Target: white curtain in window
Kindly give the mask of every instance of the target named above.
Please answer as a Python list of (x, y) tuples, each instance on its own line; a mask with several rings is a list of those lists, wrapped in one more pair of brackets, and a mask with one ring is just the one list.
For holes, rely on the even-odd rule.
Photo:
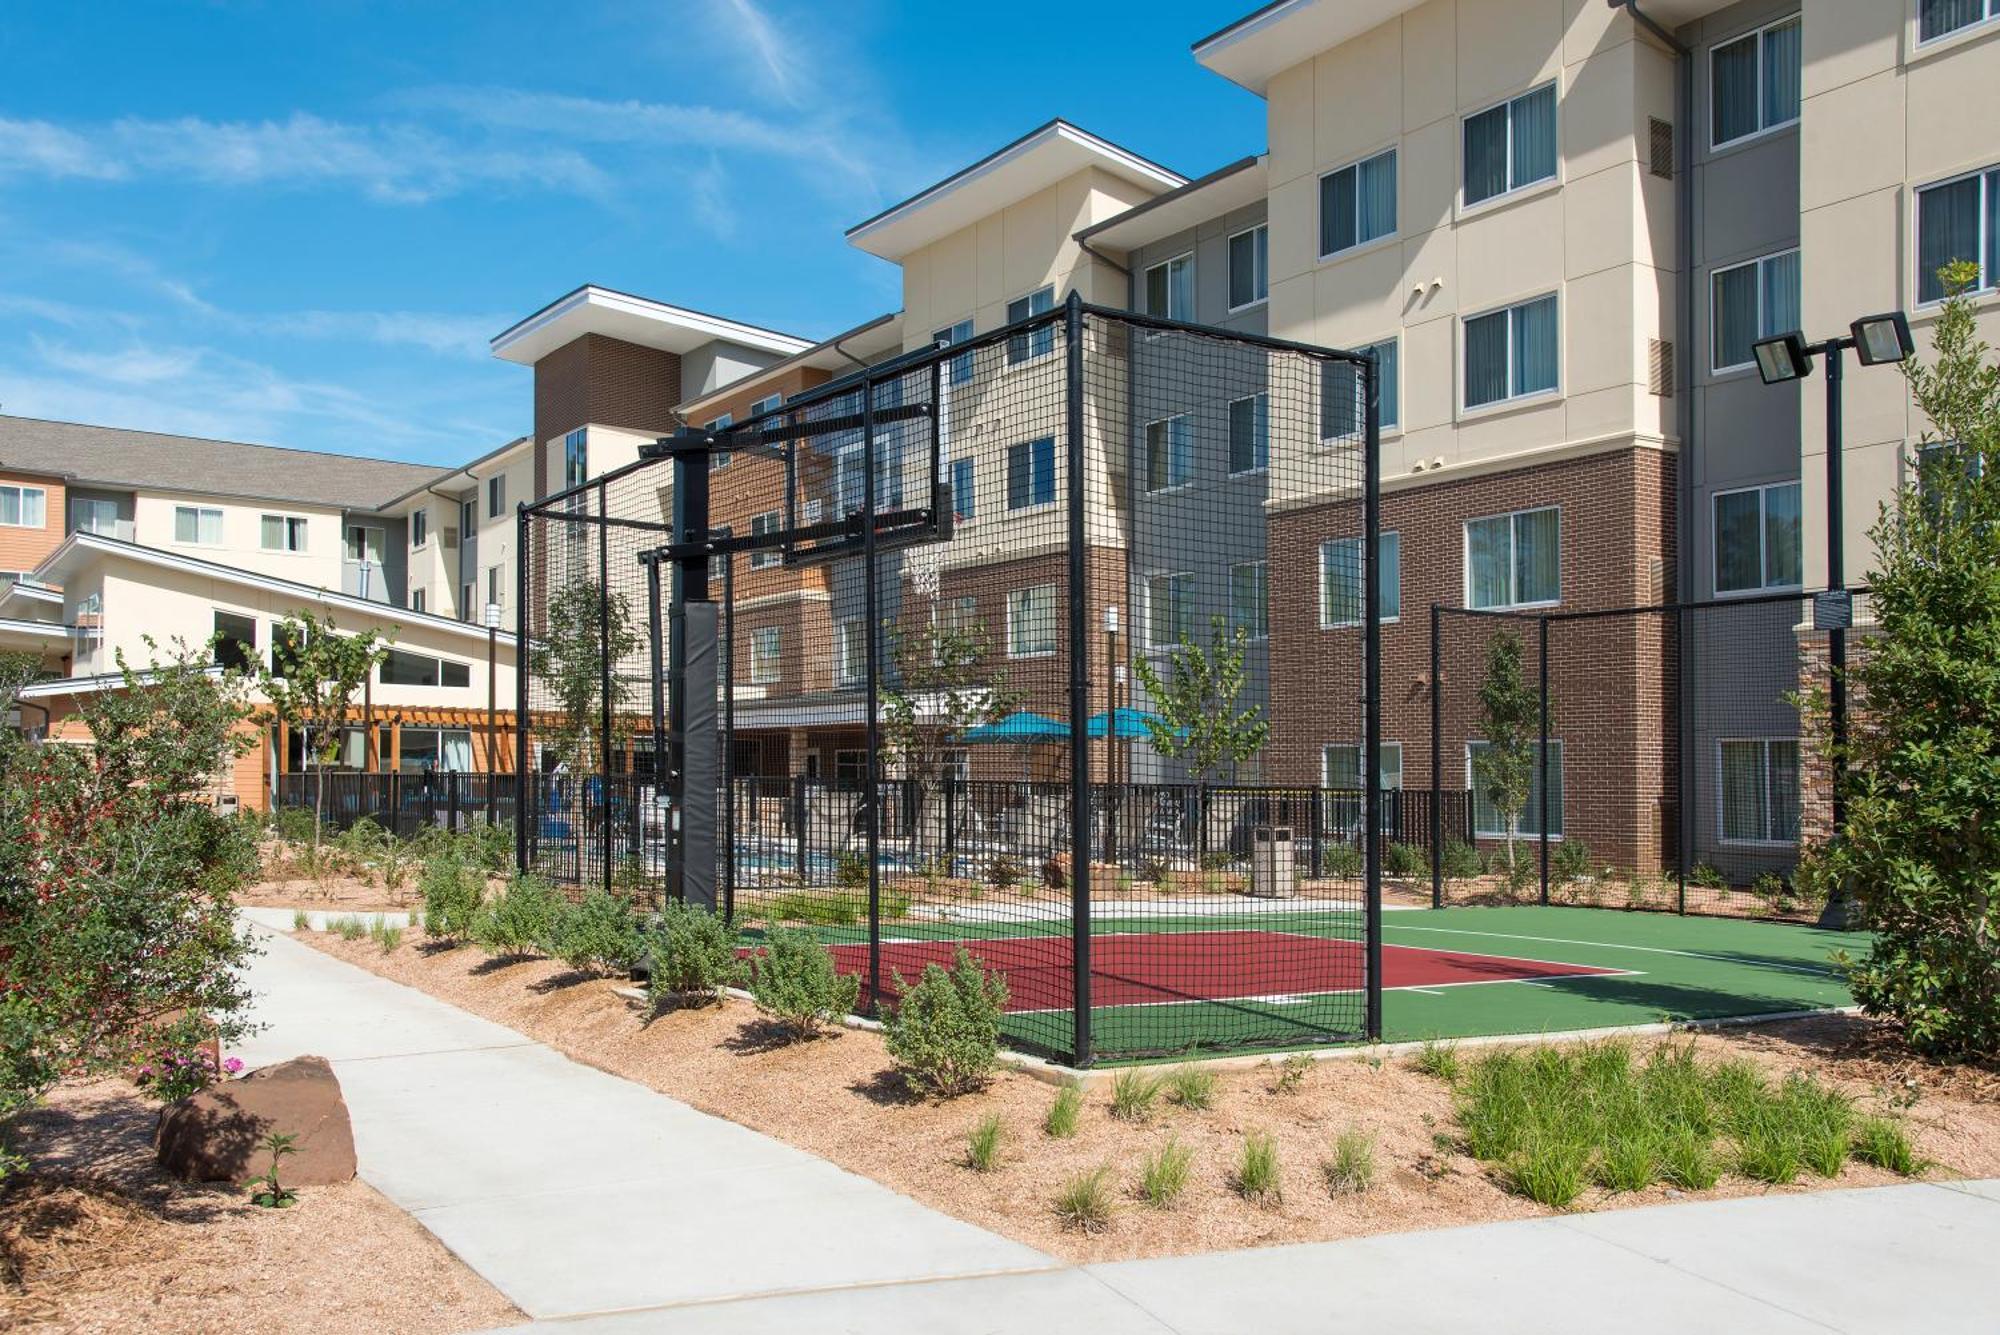
[(1516, 600), (1523, 603), (1555, 601), (1559, 596), (1559, 512), (1553, 508), (1516, 515), (1514, 519), (1515, 547)]
[(1506, 606), (1511, 600), (1509, 582), (1510, 541), (1508, 516), (1474, 521), (1466, 525), (1466, 534), (1470, 605), (1474, 608)]
[(1722, 793), (1722, 838), (1732, 840), (1762, 840), (1768, 837), (1769, 819), (1764, 768), (1764, 743), (1757, 741), (1726, 741), (1721, 743)]
[(1508, 108), (1502, 106), (1466, 119), (1463, 127), (1464, 195), (1467, 204), (1473, 204), (1502, 193), (1508, 188)]
[(1509, 377), (1508, 361), (1509, 321), (1508, 312), (1498, 312), (1466, 321), (1464, 328), (1465, 344), (1465, 400), (1468, 407), (1499, 401), (1508, 397)]
[(1716, 273), (1713, 278), (1712, 367), (1718, 370), (1746, 364), (1753, 360), (1752, 346), (1758, 336), (1758, 265), (1743, 265)]
[(1514, 393), (1518, 395), (1554, 389), (1557, 385), (1558, 347), (1557, 300), (1552, 296), (1515, 308), (1512, 313), (1514, 324)]
[(1768, 488), (1764, 493), (1764, 578), (1767, 586), (1795, 586), (1802, 584), (1802, 525), (1801, 492), (1798, 484)]
[(1982, 179), (1974, 177), (1921, 191), (1918, 203), (1919, 298), (1925, 302), (1941, 300), (1945, 293), (1937, 271), (1955, 260), (1979, 260), (1980, 223)]
[(1800, 254), (1795, 251), (1764, 260), (1760, 266), (1763, 306), (1759, 337), (1767, 337), (1801, 328), (1800, 301)]
[(1711, 89), (1712, 141), (1720, 144), (1755, 132), (1758, 127), (1758, 43), (1753, 37), (1715, 49), (1711, 63)]
[(472, 769), (472, 750), (471, 733), (467, 730), (444, 730), (441, 735), (442, 748), (441, 765), (444, 770), (467, 772)]
[(1798, 742), (1774, 740), (1768, 743), (1769, 803), (1770, 837), (1776, 841), (1791, 842), (1798, 838), (1800, 801), (1798, 766)]
[(1516, 187), (1554, 177), (1557, 164), (1557, 103), (1555, 87), (1551, 85), (1521, 97), (1511, 104), (1512, 136), (1511, 186)]
[(1761, 127), (1766, 128), (1786, 123), (1798, 117), (1801, 97), (1801, 26), (1795, 20), (1764, 32), (1762, 42)]
[(1396, 155), (1392, 150), (1359, 164), (1357, 169), (1356, 204), (1358, 240), (1363, 242), (1389, 235), (1397, 229), (1397, 170)]
[(1930, 40), (1978, 22), (1984, 17), (1984, 7), (1988, 0), (1921, 0), (1920, 13), (1920, 40)]

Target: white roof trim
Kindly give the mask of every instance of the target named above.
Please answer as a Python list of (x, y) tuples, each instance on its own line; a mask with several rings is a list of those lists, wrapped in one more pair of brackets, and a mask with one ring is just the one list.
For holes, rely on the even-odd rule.
[(585, 333), (598, 332), (637, 344), (681, 354), (717, 340), (785, 357), (810, 348), (811, 340), (597, 286), (586, 284), (529, 316), (489, 341), (494, 356), (527, 366)]
[(72, 638), (74, 632), (71, 626), (64, 623), (0, 617), (0, 634), (17, 634), (35, 637), (47, 640)]
[[(123, 689), (125, 682), (125, 673), (117, 671), (87, 676), (47, 680), (28, 685), (18, 692), (18, 698), (27, 699), (53, 698), (96, 693), (107, 690)], [(156, 668), (135, 669), (133, 676), (142, 684), (150, 683), (157, 675)], [(211, 666), (202, 670), (202, 675), (219, 679), (223, 674), (223, 668)]]
[(1336, 47), (1416, 7), (1422, 0), (1280, 0), (1193, 44), (1193, 56), (1203, 67), (1263, 97), (1272, 76)]
[[(38, 566), (38, 572), (58, 566), (76, 552), (96, 552), (154, 566), (194, 574), (268, 592), (307, 598), (325, 607), (354, 612), (378, 620), (425, 627), (483, 643), (488, 633), (482, 625), (415, 611), (285, 579), (264, 575), (94, 534), (79, 532), (72, 534)], [(515, 644), (515, 634), (503, 631), (498, 636), (499, 643), (512, 648)]]

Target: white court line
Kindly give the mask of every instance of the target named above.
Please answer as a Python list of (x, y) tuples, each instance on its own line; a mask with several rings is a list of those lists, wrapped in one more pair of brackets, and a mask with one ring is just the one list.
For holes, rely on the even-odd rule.
[[(1361, 995), (1363, 987), (1322, 992), (1257, 995), (1238, 995), (1212, 998), (1194, 997), (1155, 1001), (1094, 1003), (1093, 1009), (1130, 1009), (1189, 1005), (1245, 1003), (1276, 1004), (1300, 1004), (1323, 997)], [(1559, 975), (1546, 982), (1520, 978), (1476, 979), (1418, 987), (1410, 985), (1384, 986), (1383, 992), (1420, 992), (1430, 995), (1443, 995), (1442, 989), (1502, 985), (1519, 983), (1552, 988), (1554, 981), (1587, 981), (1605, 978), (1623, 978), (1645, 976), (1642, 970), (1605, 970), (1583, 974)], [(1006, 1012), (1011, 1015), (1068, 1014), (1074, 1007), (1051, 1007)]]
[(1395, 924), (1385, 924), (1383, 931), (1411, 931), (1495, 939), (1531, 941), (1556, 944), (1569, 944), (1597, 948), (1626, 950), (1765, 967), (1832, 978), (1839, 977), (1837, 971), (1810, 966), (1784, 964), (1771, 961), (1752, 962), (1726, 956), (1674, 949), (1548, 937)]

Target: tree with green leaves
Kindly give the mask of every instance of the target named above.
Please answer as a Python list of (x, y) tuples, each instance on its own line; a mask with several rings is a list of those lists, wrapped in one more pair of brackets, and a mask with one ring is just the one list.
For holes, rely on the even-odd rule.
[(1851, 897), (1873, 934), (1867, 956), (1850, 964), (1849, 985), (1864, 1010), (1896, 1022), (1916, 1049), (1949, 1060), (1991, 1059), (2000, 1049), (2000, 367), (1976, 333), (1974, 309), (1966, 294), (1978, 282), (1976, 266), (1956, 263), (1940, 271), (1949, 295), (1933, 325), (1931, 354), (1904, 367), (1913, 399), (1928, 420), (1907, 484), (1884, 507), (1872, 532), (1877, 562), (1867, 579), (1877, 631), (1862, 638), (1849, 670), (1851, 719), (1844, 784), (1846, 830), (1803, 860), (1801, 879)]
[(253, 739), (242, 725), (250, 712), (245, 678), (211, 671), (211, 649), (185, 647), (139, 671), (118, 655), (123, 687), (80, 697), (79, 712), (92, 737), (89, 745), (33, 745), (0, 730), (0, 1178), (7, 1174), (6, 1123), (64, 1077), (122, 1069), (166, 1053), (185, 1059), (209, 1036), (231, 1043), (249, 1030), (242, 968), (257, 947), (234, 926), (234, 893), (256, 870), (256, 848), (250, 825), (215, 812), (209, 797)]
[(1249, 680), (1246, 664), (1249, 635), (1242, 625), (1229, 633), (1221, 616), (1214, 616), (1208, 645), (1184, 643), (1170, 649), (1164, 678), (1144, 656), (1135, 661), (1135, 673), (1152, 707), (1145, 721), (1152, 744), (1161, 754), (1182, 761), (1196, 783), (1206, 782), (1221, 764), (1234, 766), (1255, 756), (1269, 739), (1269, 725), (1260, 706), (1240, 702)]
[(51, 675), (43, 665), (43, 660), (39, 654), (24, 652), (0, 652), (0, 718), (14, 712), (24, 688), (38, 680)]
[(952, 753), (963, 746), (969, 729), (998, 721), (1017, 706), (1019, 695), (1008, 690), (1005, 673), (981, 671), (991, 647), (983, 625), (975, 621), (963, 625), (932, 615), (913, 628), (896, 625), (891, 634), (891, 678), (885, 682), (882, 696), (883, 748), (915, 786), (917, 796), (916, 847), (921, 851), (926, 810), (932, 792), (942, 781)]
[[(629, 601), (621, 592), (606, 593), (602, 583), (584, 578), (563, 586), (549, 600), (545, 630), (529, 640), (526, 661), (538, 694), (545, 694), (552, 704), (552, 717), (539, 728), (557, 758), (582, 772), (600, 768), (600, 716), (608, 706), (615, 740), (630, 689), (619, 673), (617, 665), (639, 649), (642, 634), (633, 624)], [(609, 699), (603, 688), (608, 677)]]
[(1495, 633), (1488, 646), (1486, 670), (1478, 691), (1483, 745), (1474, 751), (1472, 769), (1474, 786), (1502, 818), (1509, 870), (1515, 867), (1515, 845), (1521, 815), (1533, 791), (1540, 735), (1540, 701), (1538, 691), (1524, 677), (1521, 640), (1512, 631)]
[(375, 667), (387, 656), (389, 646), (375, 632), (341, 633), (332, 615), (322, 618), (301, 609), (274, 627), (272, 661), (259, 667), (256, 683), (275, 716), (301, 735), (303, 751), (315, 774), (313, 845), (314, 865), (318, 867), (324, 806), (325, 772), (338, 758), (341, 740), (357, 699)]

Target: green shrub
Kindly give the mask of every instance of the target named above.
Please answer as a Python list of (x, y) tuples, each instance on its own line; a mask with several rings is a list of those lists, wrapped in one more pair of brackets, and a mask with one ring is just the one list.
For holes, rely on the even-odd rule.
[(812, 1038), (827, 1024), (852, 1011), (858, 997), (859, 979), (838, 972), (830, 951), (808, 930), (774, 927), (766, 933), (760, 953), (752, 957), (751, 993), (758, 1007), (796, 1039)]
[(1179, 1143), (1176, 1138), (1170, 1136), (1165, 1142), (1142, 1161), (1140, 1177), (1140, 1195), (1147, 1204), (1158, 1209), (1170, 1208), (1183, 1194), (1191, 1176), (1192, 1151)]
[(1765, 871), (1757, 875), (1752, 881), (1751, 892), (1762, 904), (1768, 913), (1778, 916), (1787, 916), (1794, 912), (1799, 904), (1791, 884), (1785, 877), (1775, 872)]
[(485, 885), (484, 872), (467, 864), (458, 848), (451, 844), (442, 844), (429, 852), (424, 859), (419, 884), (424, 906), (425, 931), (427, 936), (456, 945), (467, 937), (483, 901)]
[(836, 886), (849, 890), (865, 890), (868, 882), (868, 871), (867, 860), (861, 853), (851, 850), (844, 850), (837, 855), (834, 868), (834, 882)]
[(1441, 859), (1442, 876), (1447, 881), (1462, 881), (1478, 877), (1482, 871), (1482, 864), (1478, 849), (1473, 845), (1460, 839), (1448, 839), (1445, 843)]
[(992, 886), (1002, 891), (1010, 890), (1020, 881), (1022, 873), (1018, 861), (1010, 854), (1004, 851), (993, 853), (988, 862), (987, 879)]
[(552, 923), (548, 944), (550, 952), (573, 970), (597, 975), (629, 972), (637, 963), (644, 945), (642, 928), (628, 901), (598, 887), (573, 904), (565, 904)]
[(1692, 885), (1703, 889), (1718, 890), (1727, 888), (1727, 883), (1719, 870), (1709, 863), (1703, 862), (1696, 865), (1688, 878)]
[(1004, 1128), (999, 1113), (989, 1113), (978, 1121), (968, 1135), (966, 1165), (983, 1174), (996, 1169)]
[(1268, 1133), (1253, 1131), (1245, 1135), (1231, 1181), (1235, 1190), (1247, 1200), (1258, 1203), (1275, 1203), (1282, 1198), (1279, 1165), (1275, 1141)]
[(1659, 1129), (1641, 1112), (1635, 1109), (1627, 1119), (1610, 1130), (1603, 1146), (1597, 1168), (1599, 1181), (1608, 1189), (1617, 1192), (1636, 1192), (1651, 1186), (1661, 1174), (1663, 1144)]
[(1420, 845), (1396, 841), (1388, 844), (1384, 859), (1384, 874), (1397, 879), (1414, 880), (1428, 877), (1430, 868), (1430, 861), (1427, 849)]
[[(788, 891), (769, 900), (762, 909), (766, 921), (773, 923), (795, 923), (818, 926), (844, 926), (866, 921), (868, 902), (866, 891), (814, 889), (802, 889)], [(886, 884), (879, 889), (879, 905), (883, 920), (901, 918), (907, 913), (912, 901), (907, 892)]]
[(1460, 1075), (1461, 1065), (1456, 1044), (1448, 1041), (1426, 1040), (1412, 1060), (1412, 1065), (1415, 1070), (1450, 1084), (1455, 1084)]
[(288, 844), (296, 846), (310, 845), (314, 842), (315, 814), (310, 808), (280, 808), (274, 814), (269, 824), (278, 838)]
[(1150, 1118), (1162, 1088), (1160, 1077), (1139, 1069), (1129, 1069), (1115, 1074), (1112, 1087), (1111, 1110), (1113, 1117), (1130, 1122), (1144, 1122)]
[(1677, 1186), (1687, 1190), (1707, 1190), (1719, 1181), (1721, 1169), (1710, 1137), (1686, 1126), (1669, 1133), (1660, 1146), (1662, 1174)]
[(1519, 1194), (1553, 1209), (1567, 1209), (1581, 1193), (1586, 1183), (1589, 1169), (1589, 1145), (1575, 1138), (1546, 1131), (1537, 1131), (1510, 1157), (1506, 1166), (1505, 1179), (1510, 1187)]
[(1854, 1157), (1903, 1176), (1916, 1176), (1925, 1171), (1928, 1164), (1916, 1154), (1905, 1127), (1894, 1118), (1870, 1116), (1859, 1119), (1853, 1127), (1851, 1143)]
[(929, 962), (914, 985), (907, 984), (898, 972), (895, 985), (901, 999), (888, 1016), (883, 1030), (886, 1050), (909, 1085), (920, 1093), (939, 1098), (954, 1097), (985, 1085), (997, 1059), (1000, 1021), (1009, 995), (1004, 977), (989, 972), (962, 947), (957, 947), (950, 970)]
[(547, 879), (534, 873), (520, 873), (513, 877), (500, 895), (486, 902), (475, 915), (469, 934), (474, 942), (490, 954), (503, 957), (521, 957), (549, 949), (556, 926), (568, 903)]
[(648, 993), (656, 1007), (669, 1004), (705, 1004), (719, 999), (723, 988), (740, 985), (746, 974), (746, 964), (739, 954), (737, 934), (718, 913), (670, 900), (645, 937), (645, 949), (649, 956)]
[(1338, 879), (1349, 879), (1360, 876), (1363, 870), (1363, 859), (1361, 851), (1357, 846), (1343, 842), (1335, 842), (1325, 847), (1322, 854), (1323, 875)]
[(394, 953), (401, 945), (404, 935), (404, 928), (383, 923), (376, 935), (376, 939), (384, 954)]
[(1075, 1085), (1065, 1085), (1058, 1090), (1043, 1121), (1043, 1130), (1049, 1137), (1062, 1139), (1073, 1137), (1076, 1132), (1083, 1101), (1081, 1092)]
[(1592, 875), (1593, 868), (1593, 856), (1587, 844), (1573, 835), (1550, 847), (1550, 875), (1552, 883), (1571, 885)]
[(1330, 1193), (1336, 1195), (1365, 1193), (1373, 1183), (1376, 1170), (1376, 1135), (1357, 1127), (1349, 1127), (1342, 1130), (1336, 1138), (1332, 1155), (1322, 1164), (1322, 1174)]
[(1107, 1164), (1069, 1179), (1058, 1192), (1054, 1201), (1055, 1212), (1065, 1226), (1087, 1233), (1098, 1233), (1108, 1228), (1112, 1220), (1113, 1202), (1110, 1184), (1111, 1170)]
[(1216, 1073), (1191, 1066), (1177, 1068), (1166, 1077), (1166, 1096), (1170, 1102), (1189, 1110), (1206, 1110), (1213, 1106), (1217, 1082)]
[(1294, 1095), (1300, 1091), (1316, 1064), (1308, 1054), (1296, 1053), (1286, 1057), (1277, 1067), (1277, 1072), (1271, 1087), (1271, 1093), (1279, 1095)]

